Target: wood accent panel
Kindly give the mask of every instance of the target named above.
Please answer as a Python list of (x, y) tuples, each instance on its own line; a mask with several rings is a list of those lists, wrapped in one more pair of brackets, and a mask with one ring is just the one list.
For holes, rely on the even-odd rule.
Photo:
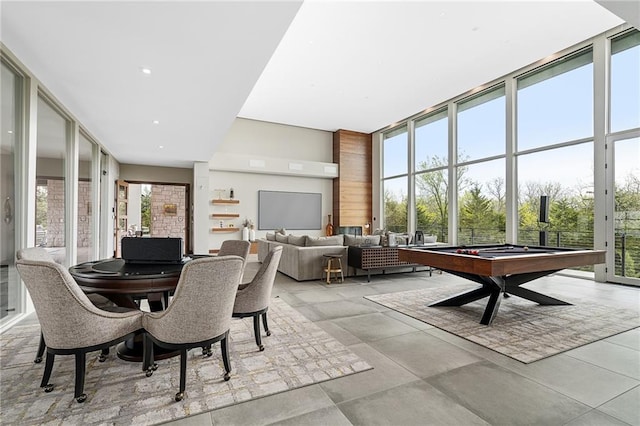
[(339, 130), (333, 133), (333, 162), (339, 164), (339, 177), (333, 180), (333, 226), (363, 226), (368, 222), (372, 222), (372, 135), (346, 130)]

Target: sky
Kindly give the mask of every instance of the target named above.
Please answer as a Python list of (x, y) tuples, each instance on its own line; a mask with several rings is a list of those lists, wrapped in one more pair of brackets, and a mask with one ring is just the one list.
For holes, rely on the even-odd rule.
[[(517, 146), (521, 151), (554, 144), (592, 137), (593, 133), (593, 64), (590, 63), (518, 90), (517, 99)], [(560, 182), (564, 187), (587, 186), (593, 183), (593, 142), (536, 153), (518, 156), (518, 180), (520, 185), (526, 182)], [(501, 96), (458, 113), (458, 152), (470, 160), (504, 154), (506, 142), (505, 96)], [(640, 127), (640, 45), (614, 54), (611, 61), (611, 132)], [(443, 118), (416, 128), (416, 161), (429, 157), (447, 158), (447, 119)], [(391, 176), (407, 172), (407, 134), (403, 133), (384, 142), (384, 176)], [(616, 179), (624, 178), (630, 172), (640, 177), (640, 142), (637, 138), (630, 141), (616, 144)], [(484, 164), (475, 164), (469, 167), (466, 176), (481, 182), (504, 176), (505, 163), (502, 159)], [(406, 180), (389, 182), (386, 187), (406, 194)]]

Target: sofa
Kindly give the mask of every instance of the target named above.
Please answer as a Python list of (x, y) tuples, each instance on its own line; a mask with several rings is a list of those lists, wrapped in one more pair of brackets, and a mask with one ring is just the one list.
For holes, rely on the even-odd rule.
[(304, 235), (299, 236), (280, 233), (271, 234), (267, 233), (266, 238), (257, 240), (258, 246), (258, 260), (262, 262), (270, 250), (276, 246), (282, 246), (283, 250), (278, 271), (298, 281), (323, 279), (325, 262), (324, 254), (341, 254), (342, 267), (344, 275), (348, 276), (348, 245), (360, 245), (364, 243), (375, 245), (380, 243), (380, 236), (366, 236), (338, 235), (327, 237), (315, 237)]

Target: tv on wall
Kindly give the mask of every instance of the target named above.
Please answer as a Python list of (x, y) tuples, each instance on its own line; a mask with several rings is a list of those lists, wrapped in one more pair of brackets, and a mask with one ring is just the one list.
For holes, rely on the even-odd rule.
[(258, 193), (259, 198), (258, 203), (258, 230), (273, 230), (282, 228), (294, 230), (317, 230), (322, 229), (322, 193), (310, 193), (260, 190)]

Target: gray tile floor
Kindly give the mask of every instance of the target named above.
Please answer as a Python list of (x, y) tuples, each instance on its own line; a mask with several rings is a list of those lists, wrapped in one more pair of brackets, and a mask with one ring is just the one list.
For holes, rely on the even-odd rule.
[[(368, 283), (365, 277), (349, 278), (343, 283), (326, 284), (319, 280), (299, 283), (279, 273), (273, 295), (280, 297), (372, 365), (373, 370), (197, 415), (167, 424), (182, 426), (195, 425), (394, 425), (640, 425), (640, 328), (530, 364), (524, 364), (364, 299), (366, 295), (445, 285), (461, 280), (446, 274), (419, 272), (415, 273), (377, 275)], [(529, 284), (530, 288), (543, 291), (552, 287), (555, 292), (624, 308), (640, 309), (640, 288), (600, 283), (562, 275), (553, 275)], [(258, 266), (254, 257), (244, 276), (250, 278)], [(268, 351), (268, 337), (265, 342)]]

